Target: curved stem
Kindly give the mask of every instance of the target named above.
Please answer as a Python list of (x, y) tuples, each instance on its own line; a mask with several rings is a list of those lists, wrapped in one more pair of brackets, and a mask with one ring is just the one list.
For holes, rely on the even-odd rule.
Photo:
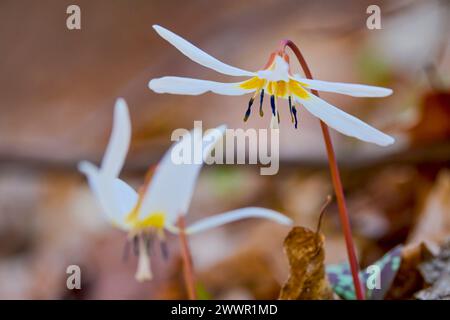
[[(320, 123), (328, 157), (329, 166), (333, 185), (336, 196), (339, 212), (340, 219), (344, 234), (348, 258), (356, 294), (357, 300), (364, 300), (364, 291), (359, 278), (359, 267), (356, 255), (354, 242), (352, 236), (349, 216), (347, 210), (344, 194), (339, 171), (332, 143), (328, 126), (320, 119)], [(283, 52), (287, 46), (291, 49), (297, 58), (305, 74), (308, 79), (313, 79), (312, 75), (307, 63), (300, 50), (291, 40), (285, 40), (281, 43)], [(312, 94), (319, 96), (318, 92), (315, 90), (311, 90)]]
[(184, 277), (188, 296), (190, 300), (196, 300), (195, 281), (192, 260), (188, 243), (185, 231), (185, 225), (184, 216), (180, 215), (178, 222), (179, 230), (179, 237), (182, 251), (182, 255), (184, 267)]

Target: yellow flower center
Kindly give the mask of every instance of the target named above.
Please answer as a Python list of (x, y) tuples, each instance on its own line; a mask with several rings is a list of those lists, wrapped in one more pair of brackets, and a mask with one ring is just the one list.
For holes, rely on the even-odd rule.
[(139, 197), (137, 204), (135, 206), (125, 218), (125, 223), (129, 225), (134, 229), (144, 229), (148, 228), (153, 227), (157, 229), (164, 229), (166, 214), (163, 212), (154, 212), (142, 219), (139, 219), (139, 212), (142, 202), (142, 197)]
[(272, 112), (272, 116), (277, 118), (278, 124), (280, 121), (280, 117), (276, 102), (276, 98), (288, 99), (289, 103), (289, 109), (292, 122), (296, 129), (298, 124), (297, 111), (293, 103), (296, 100), (291, 98), (294, 96), (301, 100), (311, 99), (308, 91), (304, 88), (309, 86), (308, 85), (299, 81), (291, 79), (287, 81), (281, 80), (274, 81), (265, 79), (258, 76), (256, 76), (239, 84), (242, 89), (255, 91), (254, 95), (250, 100), (244, 117), (244, 121), (247, 121), (251, 113), (251, 108), (258, 93), (260, 93), (260, 116), (263, 116), (262, 105), (263, 107), (263, 99), (266, 92), (271, 96), (270, 100)]
[(161, 212), (155, 212), (142, 219), (134, 219), (130, 221), (126, 221), (131, 224), (133, 228), (137, 229), (141, 229), (153, 227), (157, 229), (161, 229), (164, 228), (165, 222), (165, 213)]
[(282, 80), (278, 81), (268, 81), (255, 76), (244, 82), (239, 85), (242, 88), (248, 90), (254, 90), (258, 91), (263, 89), (270, 95), (274, 95), (280, 98), (286, 98), (292, 94), (302, 99), (308, 99), (309, 95), (308, 91), (303, 88), (308, 85), (292, 79), (287, 82)]

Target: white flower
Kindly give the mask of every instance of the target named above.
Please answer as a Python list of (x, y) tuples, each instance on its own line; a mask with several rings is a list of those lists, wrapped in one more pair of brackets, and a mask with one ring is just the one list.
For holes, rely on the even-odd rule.
[[(190, 139), (183, 138), (168, 150), (158, 165), (150, 182), (141, 189), (139, 194), (125, 182), (118, 178), (128, 151), (131, 134), (131, 128), (128, 110), (126, 103), (123, 99), (118, 99), (115, 106), (112, 134), (100, 167), (99, 169), (91, 163), (84, 161), (79, 164), (79, 170), (87, 176), (89, 184), (106, 218), (115, 226), (130, 233), (132, 237), (138, 240), (139, 259), (138, 270), (135, 277), (139, 280), (151, 279), (149, 259), (146, 244), (150, 232), (156, 232), (159, 236), (163, 236), (163, 229), (175, 234), (180, 231), (176, 225), (179, 215), (187, 215), (197, 178), (203, 163), (199, 164), (173, 164), (171, 157), (171, 150), (177, 146), (180, 151), (180, 144), (192, 143)], [(270, 219), (281, 224), (288, 225), (292, 223), (290, 219), (279, 213), (269, 209), (250, 207), (219, 214), (199, 221), (189, 226), (184, 230), (188, 235), (235, 221), (253, 217)], [(209, 155), (217, 142), (221, 139), (227, 127), (221, 126), (205, 135), (202, 142), (203, 148), (203, 159)]]
[(260, 94), (260, 115), (263, 115), (262, 105), (265, 93), (270, 94), (272, 116), (271, 123), (278, 127), (279, 115), (276, 100), (280, 98), (288, 100), (291, 118), (297, 129), (297, 111), (293, 103), (297, 102), (312, 114), (317, 117), (336, 130), (346, 135), (383, 146), (392, 144), (394, 139), (354, 117), (344, 112), (309, 92), (305, 89), (313, 89), (321, 91), (332, 92), (358, 97), (383, 97), (392, 94), (392, 89), (357, 84), (339, 83), (306, 79), (297, 74), (291, 73), (288, 55), (282, 50), (272, 53), (268, 62), (262, 71), (252, 72), (228, 65), (216, 59), (174, 33), (158, 25), (152, 26), (159, 35), (173, 45), (182, 53), (195, 62), (220, 73), (232, 76), (240, 76), (251, 77), (246, 81), (231, 83), (227, 83), (171, 76), (153, 79), (149, 82), (149, 88), (158, 93), (197, 95), (210, 91), (221, 95), (242, 95), (248, 93), (255, 93), (250, 101), (244, 118), (246, 122), (251, 112), (251, 108), (255, 98)]

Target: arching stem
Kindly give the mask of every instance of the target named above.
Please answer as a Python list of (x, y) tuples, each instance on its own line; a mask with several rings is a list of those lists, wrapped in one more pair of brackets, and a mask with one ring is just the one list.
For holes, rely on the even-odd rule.
[(178, 221), (179, 233), (179, 237), (180, 241), (182, 254), (184, 275), (185, 283), (189, 299), (192, 300), (196, 300), (195, 279), (194, 275), (192, 259), (187, 238), (185, 231), (185, 224), (184, 215), (180, 214)]
[[(352, 236), (349, 216), (347, 210), (344, 194), (339, 171), (332, 143), (328, 126), (322, 121), (320, 121), (323, 136), (326, 148), (332, 181), (338, 205), (340, 219), (344, 234), (348, 258), (356, 294), (357, 300), (364, 300), (364, 291), (359, 278), (359, 267), (356, 255), (354, 242)], [(290, 40), (285, 40), (281, 43), (283, 51), (288, 46), (296, 56), (305, 74), (308, 79), (313, 79), (310, 69), (299, 48)], [(314, 95), (319, 96), (318, 92), (315, 90), (310, 90)]]

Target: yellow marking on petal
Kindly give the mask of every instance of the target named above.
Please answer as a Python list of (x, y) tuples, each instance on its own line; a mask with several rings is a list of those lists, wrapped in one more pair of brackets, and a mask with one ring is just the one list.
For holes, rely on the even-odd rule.
[(131, 225), (135, 228), (139, 229), (153, 227), (157, 229), (161, 229), (164, 228), (166, 215), (162, 212), (155, 212), (146, 217), (146, 218), (138, 220), (137, 219), (131, 222)]
[(308, 99), (309, 95), (308, 91), (303, 88), (308, 86), (308, 85), (295, 80), (290, 79), (288, 83), (285, 81), (268, 81), (264, 79), (257, 77), (253, 77), (248, 80), (243, 82), (239, 85), (242, 89), (249, 90), (259, 90), (265, 87), (266, 92), (270, 95), (274, 95), (281, 98), (286, 98), (288, 95), (288, 93), (291, 93), (302, 99)]
[(302, 99), (309, 99), (310, 97), (310, 96), (307, 90), (305, 90), (299, 82), (291, 79), (289, 81), (289, 91), (293, 94)]
[(139, 212), (141, 205), (142, 201), (142, 197), (140, 197), (136, 205), (125, 218), (125, 223), (136, 229), (140, 229), (144, 228), (153, 227), (159, 229), (164, 227), (165, 219), (165, 214), (162, 212), (156, 212), (149, 215), (143, 219), (139, 219)]
[(251, 90), (255, 90), (260, 88), (264, 86), (266, 82), (267, 81), (258, 77), (253, 77), (246, 81), (245, 81), (238, 86), (242, 88), (242, 89)]
[(297, 82), (303, 87), (307, 87), (308, 89), (309, 86), (310, 85), (299, 81)]
[(159, 228), (164, 227), (164, 218), (163, 216), (162, 226), (161, 223), (160, 218), (156, 217), (148, 219), (154, 215), (158, 215), (161, 213), (156, 213), (149, 216), (143, 219), (139, 220), (139, 213), (143, 200), (144, 195), (151, 180), (151, 178), (157, 166), (153, 166), (149, 168), (146, 174), (145, 179), (144, 185), (139, 189), (138, 194), (138, 199), (136, 204), (133, 209), (129, 212), (125, 218), (125, 223), (135, 228), (143, 228), (153, 226)]
[(277, 86), (277, 88), (276, 92), (278, 97), (282, 97), (282, 98), (286, 96), (287, 92), (287, 83), (284, 81), (278, 81)]
[(272, 81), (268, 82), (266, 89), (267, 93), (270, 95), (274, 95), (281, 98), (286, 98), (288, 91), (288, 86), (287, 82), (281, 80), (279, 81)]
[(274, 82), (268, 82), (266, 87), (266, 91), (269, 95), (273, 95), (273, 90), (272, 83)]

